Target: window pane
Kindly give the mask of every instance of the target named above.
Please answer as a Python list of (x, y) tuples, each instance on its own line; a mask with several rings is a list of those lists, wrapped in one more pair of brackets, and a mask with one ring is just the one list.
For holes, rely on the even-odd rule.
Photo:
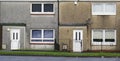
[(93, 38), (98, 39), (102, 39), (103, 37), (103, 31), (101, 30), (93, 30)]
[(33, 42), (42, 42), (42, 40), (30, 40)]
[(41, 4), (32, 4), (32, 12), (41, 12)]
[(53, 12), (53, 4), (44, 4), (44, 12)]
[(16, 40), (18, 40), (18, 33), (16, 33)]
[(105, 42), (115, 42), (115, 39), (105, 39)]
[(93, 9), (91, 10), (95, 13), (103, 13), (103, 4), (97, 3), (99, 4), (95, 3), (97, 4), (93, 4)]
[(116, 11), (115, 4), (111, 4), (109, 3), (105, 5), (105, 12), (110, 13), (116, 13)]
[(41, 38), (41, 30), (32, 30), (32, 38)]
[(43, 42), (53, 42), (53, 40), (43, 40)]
[(93, 42), (102, 42), (103, 40), (103, 31), (101, 30), (93, 30)]
[(77, 40), (77, 36), (78, 38), (77, 33), (76, 31), (75, 35), (75, 37), (76, 35), (75, 40)]
[(15, 38), (15, 33), (13, 33), (13, 41)]
[(114, 30), (105, 30), (105, 42), (114, 42), (115, 40), (115, 34)]
[(44, 30), (44, 38), (53, 38), (53, 30)]
[(103, 42), (103, 39), (93, 39), (94, 42)]

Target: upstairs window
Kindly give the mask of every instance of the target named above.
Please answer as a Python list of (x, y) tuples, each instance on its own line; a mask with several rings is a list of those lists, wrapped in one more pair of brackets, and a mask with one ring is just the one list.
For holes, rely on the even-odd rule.
[(114, 3), (93, 3), (92, 6), (92, 15), (116, 15), (116, 4)]
[(53, 12), (53, 4), (44, 4), (44, 12)]
[(32, 12), (41, 12), (42, 11), (42, 7), (41, 6), (43, 5), (39, 4), (32, 4)]
[(31, 7), (31, 13), (34, 14), (54, 14), (54, 4), (46, 3), (43, 3), (39, 4), (32, 4)]

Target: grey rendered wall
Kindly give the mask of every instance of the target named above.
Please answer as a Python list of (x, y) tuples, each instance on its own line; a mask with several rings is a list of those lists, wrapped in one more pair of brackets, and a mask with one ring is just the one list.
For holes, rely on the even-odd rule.
[[(26, 2), (28, 1), (24, 2), (16, 2), (12, 1), (14, 2), (5, 1), (1, 1), (1, 7), (0, 5), (1, 9), (1, 20), (0, 22), (3, 23), (25, 23), (26, 25), (26, 42), (25, 40), (26, 44), (25, 44), (26, 46), (24, 47), (29, 49), (30, 47), (30, 30), (33, 29), (55, 29), (56, 33), (55, 32), (56, 36), (57, 36), (58, 32), (58, 12), (56, 11), (58, 11), (57, 7), (58, 8), (57, 4), (58, 6), (57, 2), (50, 2), (55, 4), (55, 14), (49, 15), (34, 15), (30, 13), (30, 7), (31, 3), (34, 3), (32, 2)], [(39, 1), (37, 1), (38, 4), (38, 2), (42, 3)], [(3, 37), (5, 36), (7, 35), (3, 35)], [(57, 41), (57, 37), (56, 38)]]
[(1, 23), (26, 23), (26, 21), (30, 20), (30, 16), (29, 13), (30, 15), (29, 10), (29, 3), (27, 2), (1, 2)]
[(34, 28), (57, 28), (58, 19), (56, 18), (58, 18), (57, 7), (57, 2), (52, 2), (55, 3), (55, 14), (49, 15), (45, 14), (47, 15), (34, 15), (30, 13), (30, 4), (33, 2), (1, 2), (1, 23), (26, 23), (27, 25), (27, 27)]
[(56, 0), (0, 0), (1, 1), (58, 1)]

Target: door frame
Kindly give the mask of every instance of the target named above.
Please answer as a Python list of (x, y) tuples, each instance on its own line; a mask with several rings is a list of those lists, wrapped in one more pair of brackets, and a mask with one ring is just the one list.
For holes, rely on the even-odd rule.
[[(19, 38), (19, 40), (18, 40), (18, 48), (17, 49), (15, 49), (11, 47), (10, 49), (12, 50), (17, 50), (17, 49), (20, 49), (20, 36), (22, 36), (20, 35), (20, 29), (10, 29), (10, 40), (11, 40), (11, 43), (10, 46), (12, 46), (12, 40), (11, 40), (11, 35), (13, 34), (11, 33), (12, 31), (17, 30), (18, 31), (18, 35), (19, 35), (18, 37)], [(19, 31), (18, 30), (19, 30)], [(16, 36), (15, 37), (16, 37)]]
[[(75, 34), (74, 33), (76, 32), (80, 32), (81, 33), (81, 37), (82, 41), (81, 39), (82, 43), (80, 44), (82, 44), (81, 49), (81, 51), (74, 51), (74, 50), (73, 48), (73, 52), (82, 52), (83, 50), (83, 30), (73, 30), (73, 41), (74, 41)], [(74, 44), (74, 42), (72, 43)], [(73, 46), (74, 46), (75, 45), (73, 45)]]

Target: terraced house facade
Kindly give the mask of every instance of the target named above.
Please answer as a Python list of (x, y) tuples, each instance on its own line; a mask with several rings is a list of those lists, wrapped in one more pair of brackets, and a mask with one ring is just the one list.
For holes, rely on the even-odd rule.
[(1, 28), (0, 35), (1, 43), (0, 45), (2, 49), (9, 50), (18, 50), (22, 49), (39, 50), (61, 50), (59, 51), (65, 50), (75, 52), (94, 51), (120, 51), (120, 37), (119, 39), (120, 33), (120, 24), (119, 26), (120, 20), (120, 0), (0, 0), (0, 25), (1, 23), (0, 30)]
[(59, 5), (59, 42), (61, 50), (63, 49), (62, 44), (67, 44), (68, 48), (66, 48), (70, 51), (76, 52), (93, 51), (120, 51), (120, 37), (119, 39), (120, 33), (120, 24), (119, 26), (120, 20), (120, 0), (60, 0)]
[(48, 1), (48, 0), (16, 0), (1, 0), (0, 3), (0, 20), (2, 31), (2, 49), (11, 50), (18, 50), (22, 49), (35, 50), (54, 50), (55, 46), (53, 45), (58, 42), (56, 35), (57, 37), (58, 31), (58, 2), (55, 0)]

